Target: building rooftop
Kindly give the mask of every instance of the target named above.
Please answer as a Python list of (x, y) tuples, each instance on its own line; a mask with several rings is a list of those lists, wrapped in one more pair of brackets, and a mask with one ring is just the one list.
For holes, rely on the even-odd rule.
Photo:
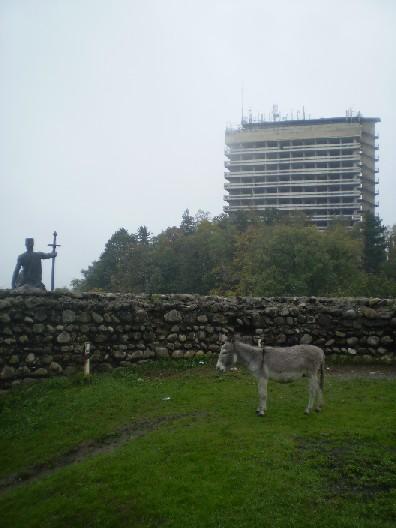
[(348, 116), (346, 117), (337, 117), (313, 119), (286, 119), (271, 121), (248, 119), (250, 120), (243, 119), (240, 125), (228, 127), (226, 131), (245, 130), (263, 128), (275, 128), (287, 126), (307, 126), (324, 124), (355, 123), (376, 123), (382, 120), (378, 117)]

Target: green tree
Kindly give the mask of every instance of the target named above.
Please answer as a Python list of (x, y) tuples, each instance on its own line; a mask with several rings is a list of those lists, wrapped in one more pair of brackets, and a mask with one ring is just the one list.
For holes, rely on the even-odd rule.
[(137, 239), (139, 243), (145, 245), (149, 244), (150, 240), (151, 234), (146, 225), (141, 225), (138, 229), (136, 236)]
[(180, 238), (184, 236), (182, 230), (176, 227), (169, 227), (153, 239), (153, 269), (151, 281), (152, 292), (161, 293), (173, 293), (179, 291), (179, 273), (180, 261), (177, 249)]
[(363, 243), (363, 264), (364, 268), (367, 273), (378, 273), (384, 266), (386, 259), (386, 249), (385, 228), (382, 224), (381, 219), (373, 214), (369, 213), (365, 213), (361, 227), (361, 232)]
[(82, 270), (83, 279), (76, 285), (81, 289), (85, 291), (98, 289), (108, 291), (113, 290), (113, 278), (122, 262), (124, 257), (130, 246), (136, 242), (134, 235), (130, 235), (126, 229), (120, 227), (110, 238), (106, 244), (104, 251), (100, 256), (98, 261), (94, 261), (86, 270)]
[(351, 273), (359, 273), (360, 255), (360, 245), (341, 228), (337, 231), (322, 233), (314, 227), (295, 227), (280, 224), (273, 227), (265, 226), (253, 228), (239, 238), (236, 264), (240, 270), (239, 292), (244, 295), (263, 295), (267, 296), (288, 295), (325, 295), (344, 294), (350, 290)]
[(193, 216), (190, 215), (189, 209), (186, 209), (183, 213), (181, 222), (180, 227), (180, 228), (184, 234), (190, 234), (194, 232), (196, 227), (196, 224)]
[(351, 296), (355, 295), (396, 296), (396, 229), (385, 232), (378, 218), (366, 216), (363, 224), (352, 230), (341, 222), (335, 222), (325, 231), (321, 232), (300, 215), (284, 215), (274, 211), (261, 215), (256, 212), (245, 212), (218, 216), (211, 220), (208, 213), (200, 211), (194, 217), (185, 209), (180, 227), (170, 227), (153, 238), (145, 224), (139, 227), (135, 236), (121, 228), (112, 235), (99, 259), (82, 272), (84, 278), (73, 280), (74, 289), (90, 290), (121, 291), (139, 293), (189, 293), (231, 295), (262, 295), (266, 296), (291, 295)]

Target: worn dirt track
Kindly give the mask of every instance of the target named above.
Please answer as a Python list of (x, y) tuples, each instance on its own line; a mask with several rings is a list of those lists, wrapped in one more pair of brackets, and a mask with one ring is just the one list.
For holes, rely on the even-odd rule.
[(109, 434), (98, 439), (82, 443), (74, 447), (69, 451), (47, 462), (28, 467), (21, 471), (0, 479), (0, 494), (24, 484), (37, 480), (50, 475), (62, 468), (82, 461), (88, 457), (110, 452), (130, 441), (134, 440), (158, 429), (162, 426), (187, 417), (197, 416), (197, 414), (178, 414), (176, 415), (165, 416), (129, 424)]

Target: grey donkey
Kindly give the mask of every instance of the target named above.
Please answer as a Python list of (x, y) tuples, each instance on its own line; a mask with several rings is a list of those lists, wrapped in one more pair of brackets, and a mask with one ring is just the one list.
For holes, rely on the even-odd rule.
[(260, 416), (264, 416), (267, 409), (267, 386), (269, 378), (285, 384), (303, 377), (309, 378), (309, 398), (305, 413), (309, 415), (315, 404), (315, 410), (320, 411), (323, 404), (324, 372), (325, 359), (323, 350), (313, 345), (297, 345), (289, 347), (276, 347), (264, 346), (263, 348), (254, 346), (232, 339), (225, 342), (221, 348), (216, 367), (220, 371), (225, 372), (235, 365), (237, 361), (241, 361), (256, 378), (258, 383), (259, 405), (256, 412)]

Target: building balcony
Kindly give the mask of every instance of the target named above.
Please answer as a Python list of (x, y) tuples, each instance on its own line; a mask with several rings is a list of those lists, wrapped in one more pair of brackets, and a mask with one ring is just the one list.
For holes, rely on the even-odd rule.
[[(257, 178), (253, 181), (242, 178), (234, 177), (236, 178), (229, 178), (229, 182), (224, 183), (224, 189), (241, 188), (268, 188), (275, 187), (279, 188), (290, 187), (296, 188), (297, 187), (328, 187), (332, 189), (335, 187), (340, 187), (341, 189), (348, 185), (359, 186), (361, 183), (361, 178), (347, 178), (316, 179), (311, 177), (311, 179), (278, 179), (274, 180), (272, 176), (270, 180), (261, 178), (257, 179)], [(369, 182), (374, 183), (370, 179)]]
[(339, 213), (340, 213), (346, 209), (351, 209), (355, 212), (351, 213), (355, 215), (359, 214), (360, 207), (357, 203), (339, 204), (259, 204), (255, 203), (243, 204), (236, 204), (230, 203), (225, 206), (229, 210), (247, 210), (252, 209), (263, 210), (271, 208), (286, 211), (295, 211), (295, 210), (308, 212), (315, 210), (323, 211), (323, 214), (334, 215), (333, 211)]
[(246, 146), (242, 147), (226, 146), (227, 155), (230, 153), (235, 155), (254, 154), (263, 154), (290, 153), (292, 154), (298, 152), (322, 151), (337, 150), (357, 150), (361, 147), (357, 141), (345, 144), (323, 144), (301, 145), (300, 146), (294, 145), (286, 146), (282, 147), (278, 146), (272, 147), (252, 147)]
[(225, 161), (226, 166), (229, 167), (245, 166), (249, 165), (262, 166), (266, 167), (275, 165), (275, 166), (283, 164), (299, 165), (304, 164), (333, 163), (338, 163), (353, 162), (358, 165), (363, 163), (360, 160), (360, 155), (333, 156), (315, 156), (296, 158), (291, 157), (285, 158), (275, 158), (277, 159), (261, 158), (237, 159), (236, 160), (230, 159)]
[(231, 192), (223, 197), (228, 201), (237, 199), (239, 200), (248, 199), (263, 199), (292, 200), (296, 199), (303, 200), (308, 200), (318, 198), (330, 200), (336, 197), (341, 198), (345, 198), (359, 200), (361, 195), (360, 190), (352, 190), (354, 191), (342, 192), (341, 191), (335, 192), (319, 192), (315, 191), (307, 192), (285, 192), (263, 193), (247, 193)]
[(341, 173), (358, 174), (360, 175), (360, 167), (349, 167), (347, 168), (316, 168), (294, 169), (285, 169), (266, 171), (235, 171), (225, 172), (224, 175), (226, 179), (235, 178), (246, 178), (269, 177), (274, 177), (278, 178), (282, 176), (287, 176), (291, 177), (301, 175), (332, 175)]

